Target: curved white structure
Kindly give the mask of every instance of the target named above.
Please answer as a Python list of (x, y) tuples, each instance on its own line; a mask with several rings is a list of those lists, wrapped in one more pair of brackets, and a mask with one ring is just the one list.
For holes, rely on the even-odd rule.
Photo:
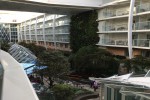
[(128, 20), (128, 45), (129, 57), (131, 60), (132, 56), (132, 32), (133, 18), (133, 12), (134, 8), (135, 0), (131, 0), (130, 3), (129, 17)]
[(24, 70), (21, 66), (12, 56), (5, 52), (1, 50), (0, 53), (0, 64), (1, 62), (0, 67), (0, 100), (39, 100), (29, 80)]

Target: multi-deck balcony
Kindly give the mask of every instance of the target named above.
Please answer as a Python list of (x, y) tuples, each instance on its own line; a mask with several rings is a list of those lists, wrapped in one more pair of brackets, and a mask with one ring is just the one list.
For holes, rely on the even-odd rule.
[(118, 46), (116, 45), (120, 46), (118, 45), (123, 46), (127, 46), (128, 44), (127, 45), (127, 40), (126, 39), (122, 40), (118, 39), (119, 40), (113, 39), (101, 39), (103, 40), (99, 43), (97, 44), (102, 45), (114, 45)]
[[(128, 40), (126, 39), (103, 39), (97, 44), (99, 45), (103, 45), (108, 46), (106, 45), (111, 46), (118, 46), (127, 47), (128, 45)], [(133, 39), (132, 41), (132, 45), (135, 47), (150, 47), (150, 39)]]
[[(128, 17), (129, 13), (129, 6), (128, 6), (124, 8), (112, 9), (114, 8), (110, 9), (112, 8), (106, 9), (102, 12), (103, 17), (100, 17), (99, 21), (100, 20), (110, 19), (124, 17)], [(143, 13), (144, 12), (148, 12), (149, 14), (150, 8), (150, 3), (148, 3), (142, 2), (144, 3), (135, 6), (134, 12), (134, 16), (136, 16), (136, 14)]]
[[(108, 32), (106, 33), (113, 32), (127, 32), (128, 28), (128, 25), (126, 24), (122, 24), (118, 25), (104, 25), (102, 26), (102, 30), (99, 30), (101, 31), (97, 33), (104, 33)], [(146, 31), (144, 30), (149, 31), (150, 31), (150, 21), (146, 21), (144, 22), (138, 22), (133, 24), (132, 26), (133, 32), (139, 32), (136, 30), (142, 31)]]

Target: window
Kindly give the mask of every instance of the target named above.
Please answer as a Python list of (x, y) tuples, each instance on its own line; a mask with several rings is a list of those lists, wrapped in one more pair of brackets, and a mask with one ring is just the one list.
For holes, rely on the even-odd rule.
[(111, 100), (111, 88), (108, 88), (107, 86), (107, 100)]
[(121, 92), (120, 94), (119, 90), (115, 89), (114, 92), (114, 100), (121, 100)]

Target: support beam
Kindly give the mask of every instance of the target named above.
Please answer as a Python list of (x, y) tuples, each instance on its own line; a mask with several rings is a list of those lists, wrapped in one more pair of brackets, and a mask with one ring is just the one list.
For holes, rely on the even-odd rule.
[(132, 31), (133, 17), (133, 12), (134, 8), (135, 0), (131, 0), (130, 3), (130, 9), (129, 13), (128, 26), (128, 44), (129, 58), (131, 59), (133, 55), (132, 54)]

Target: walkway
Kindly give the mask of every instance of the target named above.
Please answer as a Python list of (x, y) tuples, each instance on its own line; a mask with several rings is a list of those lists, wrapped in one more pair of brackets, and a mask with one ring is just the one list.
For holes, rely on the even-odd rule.
[[(92, 92), (94, 92), (94, 94), (99, 94), (99, 87), (96, 91), (95, 93), (94, 90), (94, 89), (90, 87), (90, 85), (85, 84), (81, 84), (78, 86), (84, 89), (88, 90)], [(100, 100), (99, 96), (98, 98), (88, 99), (86, 100)], [(76, 100), (78, 100), (77, 98)]]

